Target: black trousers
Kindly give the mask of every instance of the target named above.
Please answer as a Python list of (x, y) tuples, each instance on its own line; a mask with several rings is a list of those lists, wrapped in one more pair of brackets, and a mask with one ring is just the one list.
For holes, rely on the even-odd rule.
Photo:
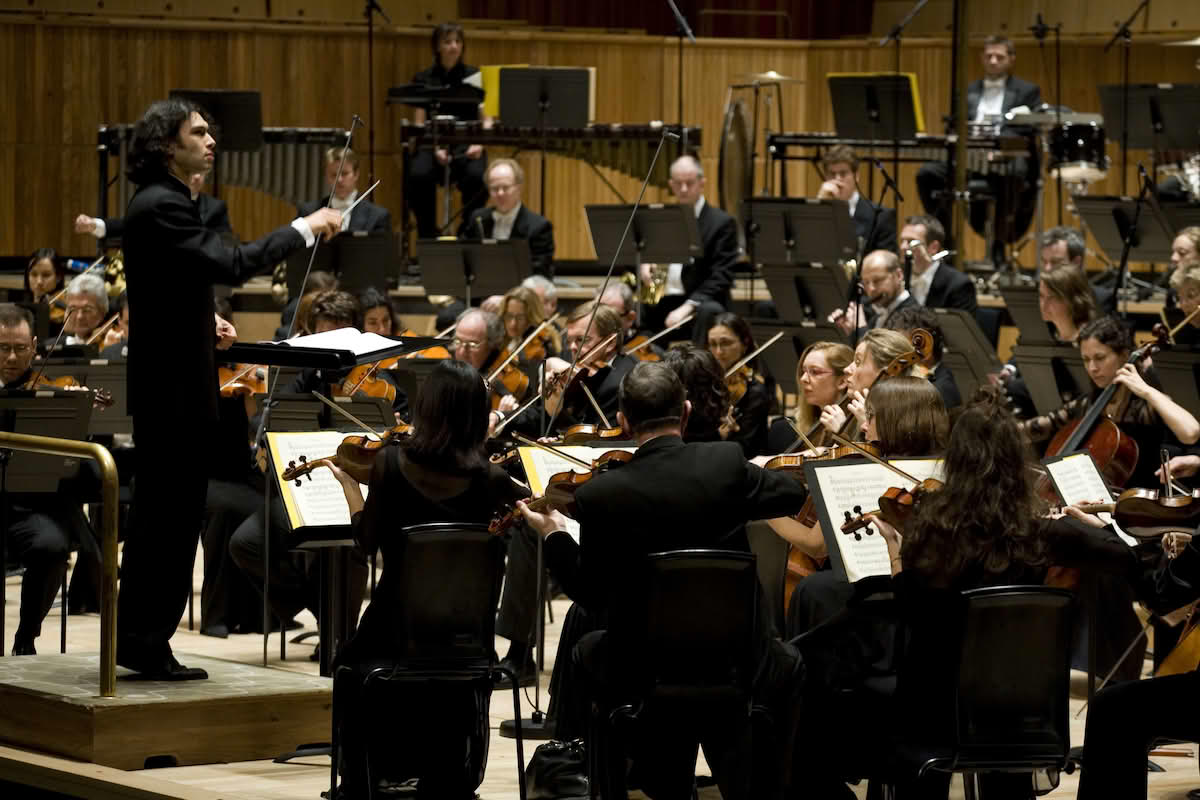
[[(321, 587), (317, 558), (312, 554), (290, 550), (286, 512), (276, 492), (272, 496), (269, 552), (270, 561), (268, 599), (272, 611), (285, 623), (306, 607), (319, 619)], [(234, 562), (261, 593), (267, 575), (263, 512), (261, 501), (259, 509), (238, 526), (229, 541), (229, 552)], [(365, 596), (367, 575), (366, 558), (356, 546), (351, 551), (347, 580), (349, 605), (356, 620)]]
[(212, 440), (207, 426), (190, 421), (189, 440), (200, 445), (190, 449), (186, 476), (169, 467), (179, 462), (178, 421), (171, 409), (155, 409), (132, 417), (136, 444), (133, 522), (124, 546), (118, 609), (118, 662), (124, 653), (135, 661), (156, 660), (170, 654), (170, 641), (183, 614), (192, 585), (194, 561), (203, 520), (209, 463), (204, 443)]
[[(460, 219), (467, 220), (473, 211), (484, 206), (489, 198), (483, 177), (487, 166), (486, 154), (476, 159), (470, 159), (460, 155), (452, 158), (446, 167), (437, 163), (432, 150), (424, 149), (418, 151), (409, 162), (406, 184), (409, 207), (416, 218), (419, 238), (426, 239), (435, 238), (439, 233), (436, 210), (436, 188), (444, 182), (448, 168), (450, 183), (458, 188), (461, 194), (463, 208)], [(452, 229), (446, 235), (454, 235)]]
[(538, 536), (528, 525), (521, 523), (511, 528), (504, 582), (496, 624), (495, 633), (513, 642), (533, 645), (536, 623), (536, 616), (539, 612), (537, 605), (537, 589), (539, 577), (537, 573), (537, 556)]
[(71, 550), (70, 526), (56, 513), (50, 510), (35, 510), (15, 504), (8, 509), (7, 556), (10, 564), (18, 564), (26, 568), (22, 579), (19, 623), (15, 636), (17, 640), (31, 643), (41, 634), (41, 624), (51, 608), (65, 575)]
[(1119, 798), (1130, 800), (1147, 797), (1147, 753), (1156, 738), (1171, 738), (1187, 741), (1200, 741), (1200, 673), (1194, 672), (1109, 686), (1095, 696), (1088, 711), (1083, 752), (1083, 768), (1078, 795), (1081, 800), (1100, 798)]
[(229, 546), (233, 534), (246, 519), (264, 508), (262, 490), (245, 482), (212, 479), (208, 482), (206, 504), (207, 517), (203, 534), (203, 579), (201, 598), (202, 629), (208, 630), (223, 625), (228, 631), (261, 632), (261, 595), (234, 561)]

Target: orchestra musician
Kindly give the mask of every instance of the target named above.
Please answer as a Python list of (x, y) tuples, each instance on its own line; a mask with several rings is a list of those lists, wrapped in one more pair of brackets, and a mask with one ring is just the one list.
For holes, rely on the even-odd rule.
[(303, 217), (326, 205), (342, 213), (342, 231), (390, 234), (392, 230), (391, 216), (388, 210), (365, 199), (348, 211), (358, 198), (358, 189), (360, 156), (348, 147), (329, 147), (324, 154), (324, 169), (326, 184), (332, 191), (332, 199), (327, 195), (319, 199), (299, 204), (297, 213)]
[[(630, 567), (652, 552), (699, 547), (751, 552), (744, 525), (747, 521), (797, 513), (808, 494), (801, 483), (781, 473), (765, 471), (747, 462), (740, 448), (729, 442), (684, 442), (690, 408), (682, 382), (670, 367), (656, 362), (640, 362), (621, 380), (619, 424), (639, 445), (631, 461), (594, 477), (577, 491), (579, 543), (563, 532), (567, 525), (559, 512), (540, 514), (520, 503), (529, 525), (544, 537), (545, 561), (570, 598), (586, 610), (595, 627), (576, 647), (580, 689), (562, 702), (587, 704), (592, 697), (603, 702), (620, 693), (617, 665), (608, 663), (605, 632), (610, 610), (629, 593)], [(744, 709), (731, 716), (716, 713), (680, 731), (679, 721), (664, 720), (649, 706), (638, 721), (647, 735), (637, 737), (628, 751), (644, 792), (651, 797), (685, 797), (692, 789), (697, 740), (701, 743), (724, 797), (744, 796), (730, 789), (738, 780), (771, 781), (784, 755), (773, 751), (766, 736), (755, 738), (756, 757), (773, 768), (756, 770), (730, 748), (746, 733)], [(778, 639), (760, 589), (755, 647), (760, 667), (755, 686), (755, 703), (769, 708), (778, 739), (785, 739), (790, 729), (798, 663), (791, 648)], [(747, 797), (767, 797), (775, 787), (756, 785)], [(600, 747), (603, 742), (589, 741), (587, 747)]]
[(483, 174), (492, 206), (478, 209), (465, 216), (458, 233), (459, 238), (466, 240), (528, 240), (531, 263), (533, 273), (552, 278), (554, 273), (554, 256), (555, 248), (552, 223), (522, 203), (524, 172), (519, 163), (512, 159), (502, 158), (492, 162)]
[(870, 198), (860, 194), (857, 179), (859, 160), (853, 149), (847, 145), (834, 145), (823, 155), (822, 164), (825, 174), (825, 179), (816, 196), (820, 199), (839, 199), (848, 203), (850, 215), (854, 223), (860, 253), (865, 254), (878, 250), (896, 250), (896, 214), (894, 210), (875, 205)]
[(117, 307), (120, 315), (118, 321), (106, 334), (99, 354), (100, 358), (112, 361), (118, 361), (127, 359), (129, 320), (129, 308), (127, 292), (122, 292), (117, 299)]
[(887, 321), (890, 315), (900, 309), (919, 304), (904, 285), (904, 275), (902, 263), (898, 255), (890, 250), (874, 250), (863, 259), (861, 276), (864, 298), (868, 302), (862, 311), (854, 301), (849, 302), (846, 309), (836, 309), (829, 318), (845, 335), (850, 336), (856, 327), (861, 331), (887, 327)]
[[(309, 274), (301, 295), (289, 299), (281, 313), (280, 326), (275, 330), (274, 341), (283, 341), (291, 335), (301, 335), (312, 332), (308, 329), (305, 318), (313, 297), (322, 292), (339, 289), (338, 278), (333, 273), (322, 270), (313, 270)], [(292, 321), (299, 315), (293, 330)], [(305, 306), (304, 313), (300, 313), (301, 306)]]
[(362, 317), (362, 330), (385, 336), (391, 336), (403, 327), (394, 314), (392, 306), (386, 294), (373, 287), (368, 287), (357, 297)]
[(1188, 226), (1178, 231), (1172, 243), (1172, 252), (1170, 260), (1173, 269), (1178, 268), (1181, 264), (1200, 261), (1200, 226)]
[[(156, 680), (206, 679), (204, 670), (185, 668), (173, 657), (169, 641), (178, 624), (191, 589), (193, 564), (203, 518), (205, 481), (180, 480), (166, 465), (176, 462), (181, 425), (190, 441), (206, 441), (217, 420), (217, 373), (214, 353), (218, 346), (227, 347), (236, 337), (236, 330), (214, 314), (213, 285), (218, 282), (239, 283), (254, 273), (268, 270), (292, 252), (313, 244), (317, 235), (331, 235), (341, 228), (340, 213), (325, 208), (273, 231), (258, 241), (234, 247), (205, 225), (189, 192), (188, 176), (211, 169), (217, 144), (209, 132), (210, 118), (195, 104), (179, 98), (152, 103), (136, 126), (128, 160), (130, 179), (138, 186), (125, 217), (124, 248), (130, 307), (128, 395), (135, 436), (135, 521), (125, 541), (119, 602), (117, 662)], [(188, 364), (188, 369), (174, 372), (169, 393), (162, 383), (163, 366), (172, 363)], [(205, 452), (203, 447), (191, 454), (193, 472), (206, 475)]]
[[(448, 169), (450, 182), (457, 186), (461, 194), (464, 219), (485, 203), (484, 173), (486, 161), (484, 147), (478, 143), (453, 148), (439, 147), (436, 151), (420, 149), (410, 160), (407, 182), (408, 202), (417, 221), (418, 234), (421, 239), (435, 238), (439, 233), (436, 221), (436, 191)], [(461, 25), (453, 22), (438, 24), (432, 31), (433, 64), (412, 78), (413, 85), (460, 87), (479, 72), (478, 68), (464, 64), (462, 58), (465, 51), (465, 36)], [(455, 104), (438, 109), (438, 116), (455, 116), (460, 120), (473, 121), (482, 118), (484, 127), (491, 127), (492, 119), (483, 114), (483, 93), (481, 90), (479, 106)], [(425, 109), (416, 109), (414, 116), (418, 125), (427, 121)]]
[(659, 360), (665, 351), (655, 342), (645, 344), (633, 341), (649, 337), (649, 334), (639, 333), (636, 328), (637, 322), (637, 306), (632, 288), (624, 282), (610, 284), (595, 298), (598, 302), (611, 308), (620, 316), (623, 330), (622, 341), (622, 353), (633, 346), (638, 348), (629, 354), (639, 360)]
[(726, 421), (722, 428), (722, 438), (739, 443), (748, 459), (765, 451), (767, 431), (767, 419), (773, 397), (773, 381), (769, 384), (753, 359), (731, 374), (727, 374), (735, 365), (756, 348), (749, 325), (738, 315), (726, 312), (717, 315), (707, 333), (708, 349), (718, 361), (731, 395), (731, 405), (726, 411)]
[[(342, 486), (351, 514), (353, 538), (363, 553), (381, 552), (386, 566), (355, 635), (338, 654), (335, 666), (353, 669), (352, 678), (338, 685), (337, 692), (357, 693), (370, 669), (403, 656), (394, 631), (403, 622), (399, 604), (404, 589), (397, 582), (405, 556), (404, 527), (430, 522), (488, 523), (504, 506), (528, 495), (498, 467), (489, 464), (484, 447), (487, 426), (488, 392), (479, 373), (467, 363), (446, 360), (436, 365), (414, 402), (413, 433), (384, 448), (376, 455), (366, 500), (357, 481), (336, 466), (327, 464)], [(387, 767), (379, 766), (384, 759), (374, 759), (370, 779), (397, 782), (417, 778), (419, 797), (472, 798), (486, 766), (489, 730), (487, 713), (492, 687), (488, 685), (434, 682), (404, 693), (402, 698), (390, 692), (386, 710), (373, 706), (368, 714), (359, 702), (349, 701), (340, 736), (343, 748), (341, 797), (368, 797), (368, 775), (363, 769), (366, 748), (388, 741)], [(397, 716), (426, 718), (429, 723), (406, 733), (395, 728)]]
[[(73, 542), (92, 536), (78, 504), (64, 502), (60, 495), (17, 495), (6, 493), (7, 553), (9, 564), (19, 564), (26, 569), (21, 581), (19, 620), (12, 648), (12, 655), (36, 655), (35, 640), (40, 635), (42, 622), (53, 605), (66, 572)], [(33, 317), (27, 309), (4, 302), (0, 307), (0, 387), (4, 394), (26, 391), (33, 376), (32, 364), (37, 342), (33, 332)]]
[[(217, 232), (230, 234), (232, 239), (233, 232), (226, 203), (218, 198), (203, 191), (208, 175), (207, 171), (195, 173), (188, 177), (188, 185), (192, 199), (195, 203), (202, 222), (208, 228)], [(81, 234), (89, 234), (99, 239), (111, 238), (120, 239), (124, 236), (125, 219), (120, 217), (101, 218), (79, 213), (74, 222), (74, 232)]]
[(962, 405), (962, 398), (952, 371), (942, 363), (945, 345), (945, 338), (937, 316), (931, 309), (919, 306), (902, 309), (891, 316), (888, 327), (910, 338), (914, 330), (921, 329), (927, 331), (932, 336), (932, 354), (930, 362), (921, 365), (920, 369), (939, 392), (947, 412), (952, 411)]
[(909, 290), (920, 305), (932, 308), (949, 308), (960, 309), (974, 314), (977, 308), (976, 288), (973, 281), (945, 260), (934, 261), (932, 257), (944, 249), (945, 232), (940, 222), (934, 217), (921, 215), (907, 217), (900, 235), (900, 253), (911, 252), (912, 270)]
[[(564, 389), (560, 382), (545, 393), (544, 411), (552, 417), (557, 416), (556, 424), (561, 430), (576, 424), (595, 424), (606, 428), (616, 426), (620, 381), (639, 361), (619, 352), (621, 320), (610, 307), (591, 302), (576, 307), (567, 317), (566, 346), (573, 357), (587, 354), (616, 333), (610, 343), (592, 355), (588, 362), (576, 364), (576, 370), (585, 373), (573, 379), (587, 387), (599, 410), (590, 401), (582, 390), (572, 390), (564, 396)], [(560, 358), (551, 357), (545, 361), (547, 377), (562, 375), (570, 368), (570, 363)]]
[[(853, 360), (845, 369), (844, 373), (847, 378), (847, 408), (843, 409), (841, 405), (833, 403), (822, 408), (820, 419), (823, 426), (834, 432), (841, 432), (845, 438), (856, 439), (866, 421), (866, 410), (865, 401), (872, 387), (888, 367), (903, 355), (912, 351), (912, 343), (907, 337), (895, 331), (883, 329), (877, 329), (866, 332), (856, 347)], [(909, 366), (899, 371), (897, 375), (911, 375), (913, 367)]]
[(796, 365), (796, 382), (800, 392), (799, 401), (790, 418), (794, 426), (784, 419), (775, 419), (768, 431), (767, 453), (783, 453), (795, 445), (800, 449), (796, 430), (804, 431), (816, 446), (829, 445), (828, 430), (821, 425), (810, 434), (818, 420), (824, 406), (838, 403), (847, 390), (848, 382), (845, 370), (853, 360), (854, 351), (844, 344), (833, 342), (816, 342), (806, 347)]
[[(966, 116), (968, 124), (1003, 124), (1005, 114), (1011, 111), (1034, 109), (1041, 104), (1040, 87), (1012, 75), (1016, 59), (1015, 47), (1012, 41), (1001, 35), (991, 35), (985, 39), (981, 57), (985, 77), (968, 84)], [(947, 161), (925, 163), (918, 172), (916, 181), (924, 211), (940, 220), (945, 231), (951, 231), (951, 199), (946, 191), (950, 181), (950, 171)], [(997, 205), (996, 220), (1004, 219), (1005, 214), (999, 207), (1008, 194), (1004, 182), (1009, 176), (969, 174), (969, 180), (986, 180)], [(972, 227), (983, 231), (985, 203), (972, 203)], [(1025, 171), (1019, 168), (1014, 171), (1019, 175)]]
[[(1041, 274), (1059, 267), (1068, 266), (1076, 268), (1082, 277), (1083, 283), (1087, 285), (1087, 279), (1085, 258), (1087, 254), (1086, 240), (1083, 233), (1077, 229), (1067, 226), (1057, 226), (1043, 232), (1040, 242), (1039, 258), (1041, 265)], [(1102, 286), (1096, 285), (1091, 287), (1096, 309), (1102, 314), (1114, 308), (1115, 290)]]
[[(1026, 443), (998, 392), (986, 392), (984, 400), (968, 406), (951, 429), (944, 457), (944, 488), (925, 494), (901, 531), (874, 514), (867, 515), (887, 543), (891, 575), (878, 589), (893, 592), (907, 642), (894, 673), (899, 676), (894, 696), (885, 699), (862, 684), (863, 671), (852, 672), (846, 657), (854, 655), (853, 642), (837, 634), (843, 631), (871, 644), (870, 655), (895, 642), (896, 625), (854, 613), (830, 625), (801, 650), (809, 670), (805, 698), (805, 715), (831, 723), (798, 728), (796, 755), (813, 768), (804, 772), (805, 790), (813, 796), (847, 799), (854, 796), (842, 782), (848, 777), (861, 777), (885, 766), (871, 761), (892, 748), (896, 739), (937, 742), (951, 738), (954, 716), (937, 713), (951, 707), (958, 639), (950, 633), (961, 629), (962, 591), (987, 586), (1043, 583), (1049, 565), (1069, 565), (1126, 575), (1136, 570), (1136, 558), (1111, 530), (1097, 530), (1074, 518), (1045, 519), (1036, 493)], [(1029, 774), (983, 773), (983, 797), (1032, 798), (1032, 781)], [(946, 798), (950, 774), (931, 770), (921, 780), (899, 778), (898, 797)], [(864, 731), (881, 734), (861, 747), (845, 748), (846, 736), (863, 737)]]
[(729, 390), (720, 363), (710, 350), (703, 349), (689, 342), (675, 346), (664, 354), (662, 362), (676, 373), (684, 385), (686, 396), (691, 406), (686, 428), (683, 433), (685, 442), (703, 442), (720, 441), (726, 438), (722, 433), (722, 423), (726, 419), (730, 405)]
[(553, 317), (557, 311), (558, 305), (557, 289), (552, 279), (540, 274), (533, 274), (524, 279), (521, 286), (534, 290), (543, 303), (543, 316), (548, 319)]
[[(49, 303), (51, 298), (64, 287), (66, 267), (53, 248), (38, 248), (31, 256), (27, 265), (24, 278), (26, 297), (33, 303)], [(48, 333), (55, 337), (62, 328), (62, 322), (65, 312), (65, 304), (60, 299), (48, 311), (50, 325)]]
[(97, 327), (104, 322), (109, 310), (109, 300), (105, 280), (95, 273), (79, 274), (68, 283), (65, 298), (67, 315), (64, 323), (67, 333), (63, 340), (66, 345), (84, 345)]
[[(533, 290), (522, 287), (517, 287), (508, 291), (503, 297), (500, 316), (505, 328), (507, 340), (504, 350), (505, 358), (544, 322), (542, 303)], [(515, 363), (532, 376), (536, 376), (537, 368), (547, 357), (558, 355), (562, 347), (557, 332), (548, 324), (514, 359)]]
[[(737, 223), (728, 213), (707, 203), (704, 194), (706, 183), (703, 167), (694, 156), (684, 155), (676, 159), (670, 166), (669, 188), (679, 205), (694, 206), (703, 252), (688, 264), (669, 264), (666, 275), (665, 295), (656, 305), (643, 307), (643, 323), (648, 329), (656, 332), (680, 323), (692, 314), (696, 315), (689, 325), (684, 326), (668, 339), (690, 339), (703, 346), (712, 317), (729, 308), (734, 266), (740, 254)], [(640, 278), (644, 285), (652, 281), (652, 265), (642, 264)]]

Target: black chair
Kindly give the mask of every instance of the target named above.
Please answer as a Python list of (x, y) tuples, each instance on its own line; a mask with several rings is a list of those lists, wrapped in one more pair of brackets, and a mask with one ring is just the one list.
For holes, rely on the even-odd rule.
[[(1039, 586), (1003, 586), (964, 591), (963, 625), (957, 643), (958, 660), (950, 716), (954, 723), (940, 742), (913, 741), (897, 730), (897, 745), (890, 768), (893, 778), (919, 778), (931, 770), (963, 774), (966, 800), (975, 800), (979, 773), (1048, 771), (1054, 776), (1066, 766), (1070, 744), (1068, 710), (1071, 633), (1073, 624), (1073, 595), (1067, 591)], [(884, 786), (884, 798), (894, 797), (891, 786)], [(899, 691), (905, 691), (903, 675)]]
[[(358, 690), (366, 704), (373, 690), (388, 682), (409, 682), (425, 686), (443, 682), (462, 683), (464, 692), (474, 683), (492, 682), (506, 673), (512, 682), (520, 798), (526, 797), (523, 749), (520, 726), (520, 690), (515, 676), (499, 667), (494, 650), (495, 607), (498, 600), (505, 555), (504, 540), (489, 533), (486, 525), (447, 523), (431, 523), (407, 528), (399, 532), (407, 538), (402, 563), (390, 566), (401, 574), (391, 576), (404, 591), (395, 613), (397, 638), (393, 645), (398, 658), (386, 666), (376, 667), (361, 678), (353, 668), (342, 664), (334, 673), (331, 779), (331, 797), (335, 796), (339, 764), (341, 727), (346, 708), (338, 690), (347, 681), (361, 681)], [(371, 776), (369, 755), (364, 751), (365, 775)], [(368, 779), (370, 797), (375, 795), (374, 781)]]
[(588, 749), (590, 796), (625, 797), (625, 761), (619, 747), (608, 746), (618, 724), (635, 725), (647, 708), (687, 708), (690, 715), (708, 710), (728, 716), (732, 708), (749, 718), (752, 712), (751, 687), (757, 666), (757, 608), (759, 587), (754, 554), (719, 550), (681, 550), (648, 555), (640, 580), (631, 575), (626, 585), (644, 587), (645, 591), (630, 594), (611, 613), (607, 632), (608, 664), (621, 704), (613, 705), (594, 697)]

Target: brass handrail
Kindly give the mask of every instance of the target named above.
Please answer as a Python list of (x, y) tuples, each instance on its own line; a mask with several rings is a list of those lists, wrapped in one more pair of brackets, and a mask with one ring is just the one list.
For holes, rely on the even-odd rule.
[(104, 446), (91, 442), (0, 431), (0, 448), (57, 456), (87, 458), (96, 461), (101, 472), (104, 519), (101, 532), (102, 565), (101, 598), (101, 629), (100, 696), (112, 698), (116, 696), (116, 655), (117, 567), (119, 484), (117, 469), (111, 453)]

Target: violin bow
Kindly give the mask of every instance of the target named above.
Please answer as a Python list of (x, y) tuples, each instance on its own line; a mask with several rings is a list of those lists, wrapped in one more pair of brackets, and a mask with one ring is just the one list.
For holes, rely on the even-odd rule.
[[(596, 297), (602, 297), (610, 283), (618, 260), (622, 252), (635, 218), (664, 145), (668, 138), (679, 140), (679, 134), (674, 133), (664, 127), (657, 146), (621, 237), (614, 252), (607, 272)], [(596, 301), (586, 326), (581, 340), (586, 341), (593, 325), (600, 303)], [(564, 406), (561, 402), (558, 408), (547, 422), (546, 433), (553, 429), (555, 423)], [(580, 360), (577, 353), (571, 365), (570, 375), (573, 375), (576, 363)]]
[(591, 391), (586, 384), (581, 382), (580, 386), (602, 422), (604, 428), (611, 428), (612, 426), (604, 413), (600, 407)]
[(613, 342), (618, 335), (617, 333), (613, 333), (583, 354), (575, 358), (571, 364), (569, 369), (558, 375), (568, 375), (564, 382), (564, 386), (570, 382), (577, 370), (577, 364), (582, 362), (586, 365), (595, 355), (603, 351), (607, 346)]
[(831, 437), (840, 444), (850, 447), (866, 457), (870, 460), (888, 469), (915, 485), (919, 485), (922, 482), (916, 478), (866, 450), (858, 444), (847, 439), (839, 434), (831, 433)]
[(354, 386), (346, 394), (346, 396), (352, 396), (361, 386), (365, 381), (375, 374), (376, 374), (380, 366), (386, 359), (381, 359), (381, 360), (374, 362)]
[(260, 365), (255, 364), (251, 364), (241, 371), (234, 375), (227, 381), (220, 386), (221, 391), (222, 390), (230, 386), (249, 374)]
[[(1195, 309), (1186, 316), (1176, 325), (1168, 330), (1168, 340), (1173, 342), (1176, 334), (1195, 319), (1200, 313), (1200, 304)], [(1163, 315), (1165, 320), (1165, 313)]]
[(509, 355), (488, 377), (489, 384), (493, 382), (502, 372), (524, 349), (528, 344), (559, 315), (555, 315), (539, 324)]
[(511, 420), (523, 413), (541, 398), (539, 394), (535, 393), (532, 398), (515, 410), (510, 414), (504, 414), (504, 412), (497, 412), (501, 414), (501, 419), (494, 429), (494, 435), (499, 435)]
[(340, 407), (340, 405), (329, 399), (314, 389), (311, 394), (341, 415), (360, 427), (369, 434), (379, 437), (380, 434), (360, 419), (348, 411)]
[(77, 309), (68, 309), (65, 314), (63, 320), (63, 326), (60, 330), (52, 346), (47, 352), (46, 356), (39, 368), (37, 374), (33, 375), (28, 385), (31, 387), (36, 386), (37, 382), (41, 377), (48, 363), (50, 356), (59, 345), (66, 331), (66, 324), (70, 317)]
[(803, 441), (811, 451), (818, 449), (806, 433), (796, 426), (790, 417), (784, 416), (783, 418), (792, 429), (798, 436), (796, 440), (788, 449), (790, 452), (799, 442)]
[(550, 445), (530, 439), (518, 433), (514, 433), (513, 438), (517, 441), (523, 444), (545, 450), (552, 453), (577, 466), (589, 471), (592, 469), (592, 465), (565, 452), (560, 449)]
[[(102, 255), (83, 270), (76, 276), (90, 273), (103, 263), (109, 257), (106, 255)], [(68, 290), (70, 281), (66, 281), (64, 287), (58, 292), (47, 300), (47, 306), (52, 305), (60, 299)]]
[[(448, 334), (456, 329), (457, 325), (457, 321), (442, 331), (435, 334), (433, 338), (440, 339), (444, 338)], [(416, 357), (420, 351), (417, 351), (412, 353), (406, 354), (403, 358), (411, 359)]]
[(120, 315), (120, 311), (118, 311), (96, 329), (89, 338), (85, 340), (84, 345), (91, 345), (106, 334), (108, 330), (119, 321)]
[(622, 351), (624, 355), (630, 355), (647, 346), (669, 333), (681, 327), (694, 319), (695, 313), (693, 312), (677, 323), (650, 337), (638, 344), (627, 348)]
[(729, 368), (725, 373), (724, 377), (729, 378), (758, 355), (776, 342), (783, 336), (784, 332), (782, 330), (778, 332), (766, 342), (745, 356)]

